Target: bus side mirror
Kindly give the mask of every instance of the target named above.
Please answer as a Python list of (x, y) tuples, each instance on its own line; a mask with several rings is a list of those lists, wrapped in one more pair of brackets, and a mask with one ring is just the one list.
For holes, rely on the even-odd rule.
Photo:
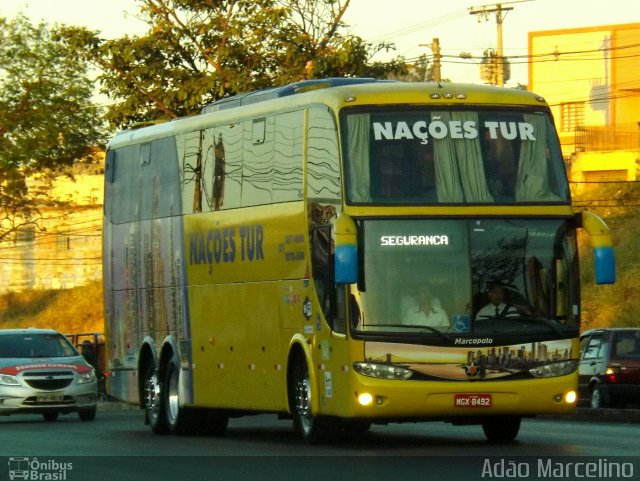
[(616, 280), (615, 253), (612, 247), (594, 247), (593, 251), (594, 257), (595, 280), (597, 284), (614, 284)]
[(591, 212), (583, 211), (580, 215), (579, 224), (586, 230), (590, 237), (591, 246), (593, 250), (594, 260), (595, 282), (598, 284), (614, 284), (616, 280), (615, 253), (612, 245), (612, 241), (609, 228), (601, 218)]
[(356, 226), (352, 219), (348, 216), (343, 214), (339, 214), (334, 223), (335, 249), (334, 264), (335, 280), (336, 284), (352, 284), (357, 282), (358, 276), (357, 234)]

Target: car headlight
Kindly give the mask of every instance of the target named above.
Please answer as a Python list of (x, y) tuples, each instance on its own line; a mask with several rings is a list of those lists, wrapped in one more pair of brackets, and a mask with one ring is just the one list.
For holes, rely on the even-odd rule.
[(95, 371), (91, 369), (91, 371), (79, 374), (77, 379), (77, 383), (79, 384), (83, 384), (90, 383), (96, 381)]
[(5, 374), (0, 374), (0, 385), (16, 386), (20, 385), (20, 383), (16, 376)]
[(404, 380), (409, 379), (414, 372), (409, 369), (403, 367), (387, 364), (364, 362), (358, 362), (353, 364), (354, 370), (360, 374), (371, 377), (386, 379), (399, 379)]
[(532, 376), (538, 378), (542, 378), (555, 377), (569, 374), (577, 370), (578, 362), (574, 360), (568, 360), (566, 361), (555, 362), (538, 366), (531, 369), (529, 371)]

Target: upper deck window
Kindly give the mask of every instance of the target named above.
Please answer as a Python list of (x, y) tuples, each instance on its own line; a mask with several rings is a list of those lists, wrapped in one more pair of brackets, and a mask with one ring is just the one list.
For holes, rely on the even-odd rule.
[(553, 125), (547, 113), (528, 110), (435, 110), (417, 109), (395, 110), (359, 110), (349, 110), (342, 118), (345, 155), (345, 167), (348, 202), (352, 204), (396, 204), (417, 205), (426, 204), (565, 203), (569, 202), (569, 191), (559, 144)]

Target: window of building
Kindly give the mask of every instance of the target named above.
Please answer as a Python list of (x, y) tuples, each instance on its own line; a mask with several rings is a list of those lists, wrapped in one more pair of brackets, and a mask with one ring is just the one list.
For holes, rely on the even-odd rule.
[(58, 232), (60, 233), (57, 233), (56, 242), (57, 250), (59, 251), (63, 251), (70, 250), (70, 236), (67, 234), (62, 232)]
[(568, 103), (564, 103), (560, 105), (561, 113), (561, 130), (567, 132), (575, 131), (579, 127), (584, 126), (585, 112), (585, 106), (583, 102), (572, 102)]
[(24, 226), (19, 228), (16, 232), (16, 242), (35, 242), (35, 226)]

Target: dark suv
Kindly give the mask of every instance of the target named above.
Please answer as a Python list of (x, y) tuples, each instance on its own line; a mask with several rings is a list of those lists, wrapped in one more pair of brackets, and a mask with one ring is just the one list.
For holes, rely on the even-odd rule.
[(587, 331), (581, 337), (581, 353), (579, 369), (579, 390), (580, 400), (593, 408), (610, 407), (622, 407), (627, 404), (640, 405), (640, 328), (607, 328)]

